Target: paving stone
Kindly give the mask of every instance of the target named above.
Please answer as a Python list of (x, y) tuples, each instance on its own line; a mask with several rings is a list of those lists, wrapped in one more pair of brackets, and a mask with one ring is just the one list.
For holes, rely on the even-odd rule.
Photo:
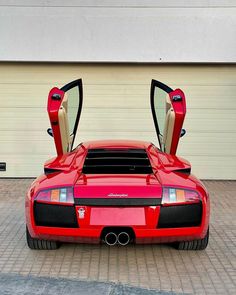
[[(24, 196), (33, 179), (0, 179), (0, 279), (0, 294), (12, 294), (10, 286), (6, 284), (9, 277), (9, 282), (13, 282), (13, 277), (18, 276), (20, 282), (28, 279), (37, 281), (26, 282), (26, 286), (35, 286), (35, 294), (43, 294), (37, 292), (40, 280), (43, 285), (53, 287), (53, 282), (64, 282), (59, 286), (67, 285), (66, 279), (71, 279), (82, 284), (83, 280), (90, 282), (97, 281), (101, 284), (105, 283), (104, 295), (109, 288), (110, 294), (149, 294), (140, 292), (155, 292), (148, 289), (156, 289), (156, 294), (160, 290), (165, 292), (199, 294), (236, 294), (236, 196), (236, 181), (203, 181), (210, 193), (211, 201), (210, 239), (208, 248), (204, 251), (178, 251), (167, 245), (129, 245), (125, 247), (114, 247), (110, 248), (105, 245), (95, 245), (63, 244), (61, 248), (55, 251), (33, 251), (27, 248), (25, 237)], [(34, 294), (25, 288), (28, 293), (21, 294)], [(8, 286), (3, 293), (3, 286)], [(139, 287), (147, 288), (140, 291)], [(45, 281), (46, 277), (51, 281)]]

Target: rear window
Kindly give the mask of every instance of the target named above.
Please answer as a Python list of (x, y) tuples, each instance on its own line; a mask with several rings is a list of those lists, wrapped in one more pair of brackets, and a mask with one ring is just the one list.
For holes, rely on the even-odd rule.
[(86, 174), (151, 174), (153, 173), (151, 165), (145, 149), (89, 149), (84, 164), (82, 173)]

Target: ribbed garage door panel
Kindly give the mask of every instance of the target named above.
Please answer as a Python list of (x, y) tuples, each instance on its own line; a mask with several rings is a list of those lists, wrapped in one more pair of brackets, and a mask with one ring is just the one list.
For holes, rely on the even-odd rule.
[(7, 172), (1, 172), (0, 177), (23, 177), (36, 176), (42, 172), (43, 164), (48, 158), (55, 155), (53, 140), (46, 133), (49, 123), (46, 111), (47, 95), (51, 87), (60, 86), (74, 79), (82, 77), (84, 84), (84, 106), (76, 142), (94, 139), (107, 139), (112, 138), (149, 140), (157, 143), (149, 105), (149, 96), (150, 80), (154, 78), (168, 84), (173, 88), (178, 87), (183, 89), (186, 95), (188, 110), (184, 127), (187, 131), (186, 135), (181, 141), (178, 152), (180, 156), (186, 157), (193, 165), (193, 171), (199, 178), (218, 179), (236, 179), (236, 124), (236, 66), (222, 65), (111, 65), (61, 64), (47, 64), (1, 63), (0, 68), (0, 112), (0, 162), (7, 162)]

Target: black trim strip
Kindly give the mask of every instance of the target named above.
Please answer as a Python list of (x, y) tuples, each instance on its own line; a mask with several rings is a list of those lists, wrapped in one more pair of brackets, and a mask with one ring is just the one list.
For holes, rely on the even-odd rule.
[(111, 154), (115, 153), (128, 154), (132, 154), (136, 153), (138, 154), (142, 154), (146, 155), (146, 150), (144, 149), (127, 148), (120, 149), (118, 148), (107, 148), (101, 149), (98, 148), (94, 149), (90, 149), (88, 150), (88, 154), (94, 154), (98, 153), (98, 154), (106, 152), (106, 154), (112, 153)]
[(130, 159), (131, 158), (144, 159), (148, 159), (147, 153), (145, 149), (89, 149), (87, 155), (87, 159), (102, 158), (126, 158)]
[(150, 100), (151, 108), (154, 124), (156, 131), (157, 136), (160, 147), (160, 149), (162, 148), (161, 145), (160, 132), (157, 118), (155, 108), (155, 100), (154, 102), (155, 96), (155, 89), (156, 87), (161, 89), (169, 94), (169, 93), (173, 92), (173, 89), (159, 81), (152, 79), (151, 83), (150, 96)]
[(174, 90), (165, 84), (157, 80), (153, 79), (152, 78), (151, 85), (152, 83), (152, 87), (157, 87), (168, 93), (174, 92), (172, 91)]
[(60, 88), (60, 90), (63, 90), (61, 91), (66, 92), (71, 89), (74, 88), (74, 87), (80, 85), (78, 84), (82, 82), (82, 79), (77, 79), (73, 81), (72, 81)]
[(125, 169), (125, 167), (140, 168), (150, 168), (153, 166), (149, 165), (138, 165), (132, 164), (128, 165), (122, 164), (124, 165), (109, 164), (105, 165), (107, 164), (100, 166), (102, 165), (88, 165), (90, 164), (82, 166), (85, 168), (98, 168), (105, 167), (103, 168), (110, 167), (119, 167), (117, 168), (122, 167), (120, 168), (124, 167)]
[(171, 171), (173, 172), (182, 173), (188, 175), (192, 174), (191, 173), (191, 168), (184, 168), (182, 169), (178, 169)]
[(54, 173), (59, 173), (63, 171), (59, 169), (57, 169), (44, 167), (44, 171), (45, 175), (53, 174)]
[(147, 167), (145, 166), (150, 166), (150, 162), (148, 158), (119, 158), (113, 157), (115, 158), (109, 157), (105, 157), (101, 158), (86, 158), (86, 165), (84, 165), (88, 167), (91, 166), (101, 166), (99, 165), (106, 166), (132, 166), (130, 165), (137, 166), (142, 166)]
[(139, 206), (157, 206), (161, 205), (161, 198), (112, 198), (74, 198), (74, 201), (75, 205), (90, 206)]
[(84, 174), (153, 174), (153, 171), (151, 166), (139, 166), (135, 165), (125, 166), (100, 166), (96, 165), (98, 166), (84, 166), (82, 172)]

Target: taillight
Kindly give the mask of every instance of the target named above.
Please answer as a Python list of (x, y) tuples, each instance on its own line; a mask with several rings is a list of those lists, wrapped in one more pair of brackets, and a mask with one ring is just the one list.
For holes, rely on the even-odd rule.
[(40, 191), (36, 197), (35, 200), (44, 202), (61, 203), (69, 203), (73, 204), (74, 203), (73, 192), (73, 188), (71, 187), (65, 187), (63, 188), (56, 188)]
[(196, 191), (192, 190), (188, 190), (176, 188), (169, 188), (165, 187), (164, 189), (163, 187), (162, 204), (162, 205), (166, 206), (171, 205), (180, 205), (192, 203), (199, 203), (201, 200), (200, 196)]

